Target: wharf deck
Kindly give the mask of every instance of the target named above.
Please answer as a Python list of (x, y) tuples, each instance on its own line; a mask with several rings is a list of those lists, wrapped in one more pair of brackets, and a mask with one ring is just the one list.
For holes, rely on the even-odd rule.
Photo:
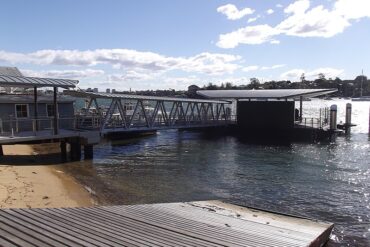
[(289, 216), (270, 213), (215, 201), (204, 201), (202, 202), (174, 203), (118, 206), (104, 206), (88, 208), (22, 209), (6, 209), (0, 210), (0, 246), (6, 246), (144, 246), (281, 246), (321, 246), (327, 241), (333, 227), (332, 224)]
[(0, 145), (19, 144), (33, 142), (47, 141), (58, 140), (66, 138), (70, 138), (79, 137), (86, 139), (87, 142), (94, 144), (100, 142), (100, 132), (96, 131), (70, 130), (60, 129), (58, 135), (54, 135), (51, 130), (43, 130), (34, 132), (32, 131), (24, 131), (11, 135), (9, 132), (7, 136), (4, 134), (0, 135)]

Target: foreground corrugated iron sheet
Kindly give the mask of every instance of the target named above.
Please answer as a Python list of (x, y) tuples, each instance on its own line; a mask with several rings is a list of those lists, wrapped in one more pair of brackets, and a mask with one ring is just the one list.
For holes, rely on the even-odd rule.
[(12, 209), (0, 210), (0, 246), (7, 246), (258, 246), (320, 246), (327, 241), (333, 225), (328, 223), (322, 223), (310, 220), (270, 213), (227, 204), (217, 201), (198, 202), (121, 206), (113, 206), (85, 208), (31, 209)]

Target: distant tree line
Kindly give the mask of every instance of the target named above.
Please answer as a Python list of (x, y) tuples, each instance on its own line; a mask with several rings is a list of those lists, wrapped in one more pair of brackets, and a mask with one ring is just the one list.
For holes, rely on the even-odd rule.
[(284, 80), (276, 81), (274, 80), (261, 83), (258, 78), (251, 78), (249, 84), (245, 85), (235, 85), (231, 82), (220, 83), (222, 85), (217, 85), (210, 82), (206, 85), (205, 85), (200, 89), (209, 90), (228, 90), (230, 89), (239, 90), (264, 89), (311, 89), (330, 88), (334, 88), (339, 90), (334, 96), (343, 97), (357, 97), (362, 95), (365, 96), (370, 96), (370, 81), (366, 76), (360, 75), (352, 80), (343, 80), (338, 77), (334, 79), (331, 78), (327, 79), (323, 73), (319, 74), (317, 79), (313, 80), (306, 80), (305, 74), (301, 74), (300, 81), (293, 82), (289, 80)]
[(352, 80), (343, 80), (338, 77), (334, 79), (330, 78), (327, 79), (325, 75), (321, 73), (316, 80), (306, 80), (305, 74), (301, 74), (300, 81), (293, 82), (289, 80), (284, 80), (276, 81), (274, 80), (261, 83), (258, 78), (251, 78), (249, 84), (243, 85), (234, 85), (233, 82), (225, 82), (218, 85), (210, 82), (202, 87), (195, 85), (189, 86), (187, 91), (181, 90), (180, 91), (173, 89), (161, 90), (126, 91), (118, 92), (116, 93), (135, 94), (151, 96), (183, 97), (189, 97), (196, 98), (200, 97), (196, 93), (197, 90), (228, 90), (235, 89), (233, 90), (270, 89), (309, 89), (332, 88), (338, 89), (337, 93), (332, 95), (339, 97), (357, 97), (361, 95), (366, 96), (370, 96), (370, 80), (365, 76), (360, 75)]

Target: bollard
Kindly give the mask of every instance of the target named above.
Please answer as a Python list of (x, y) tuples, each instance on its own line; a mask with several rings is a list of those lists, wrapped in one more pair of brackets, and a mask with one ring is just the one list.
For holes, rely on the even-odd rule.
[(350, 133), (351, 125), (351, 119), (352, 107), (351, 103), (347, 103), (346, 106), (345, 124), (345, 130), (346, 134), (349, 134)]
[(332, 105), (330, 108), (330, 130), (336, 130), (337, 128), (337, 105)]

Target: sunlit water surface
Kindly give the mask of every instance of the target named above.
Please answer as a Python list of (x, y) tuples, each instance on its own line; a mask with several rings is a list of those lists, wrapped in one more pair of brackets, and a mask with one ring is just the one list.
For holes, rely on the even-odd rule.
[[(97, 193), (106, 204), (128, 204), (187, 201), (217, 199), (239, 204), (312, 218), (335, 223), (335, 229), (328, 246), (370, 246), (370, 146), (368, 127), (370, 102), (353, 102), (353, 123), (357, 124), (350, 137), (338, 136), (334, 142), (313, 144), (295, 143), (284, 146), (251, 144), (232, 136), (208, 136), (197, 132), (162, 131), (153, 136), (117, 142), (106, 142), (94, 148), (94, 161), (67, 164), (67, 168), (83, 183)], [(304, 102), (305, 116), (314, 116), (316, 108), (325, 105), (337, 104), (339, 109), (339, 120), (344, 121), (345, 104), (351, 101), (339, 100), (327, 101), (316, 100), (309, 102)]]

